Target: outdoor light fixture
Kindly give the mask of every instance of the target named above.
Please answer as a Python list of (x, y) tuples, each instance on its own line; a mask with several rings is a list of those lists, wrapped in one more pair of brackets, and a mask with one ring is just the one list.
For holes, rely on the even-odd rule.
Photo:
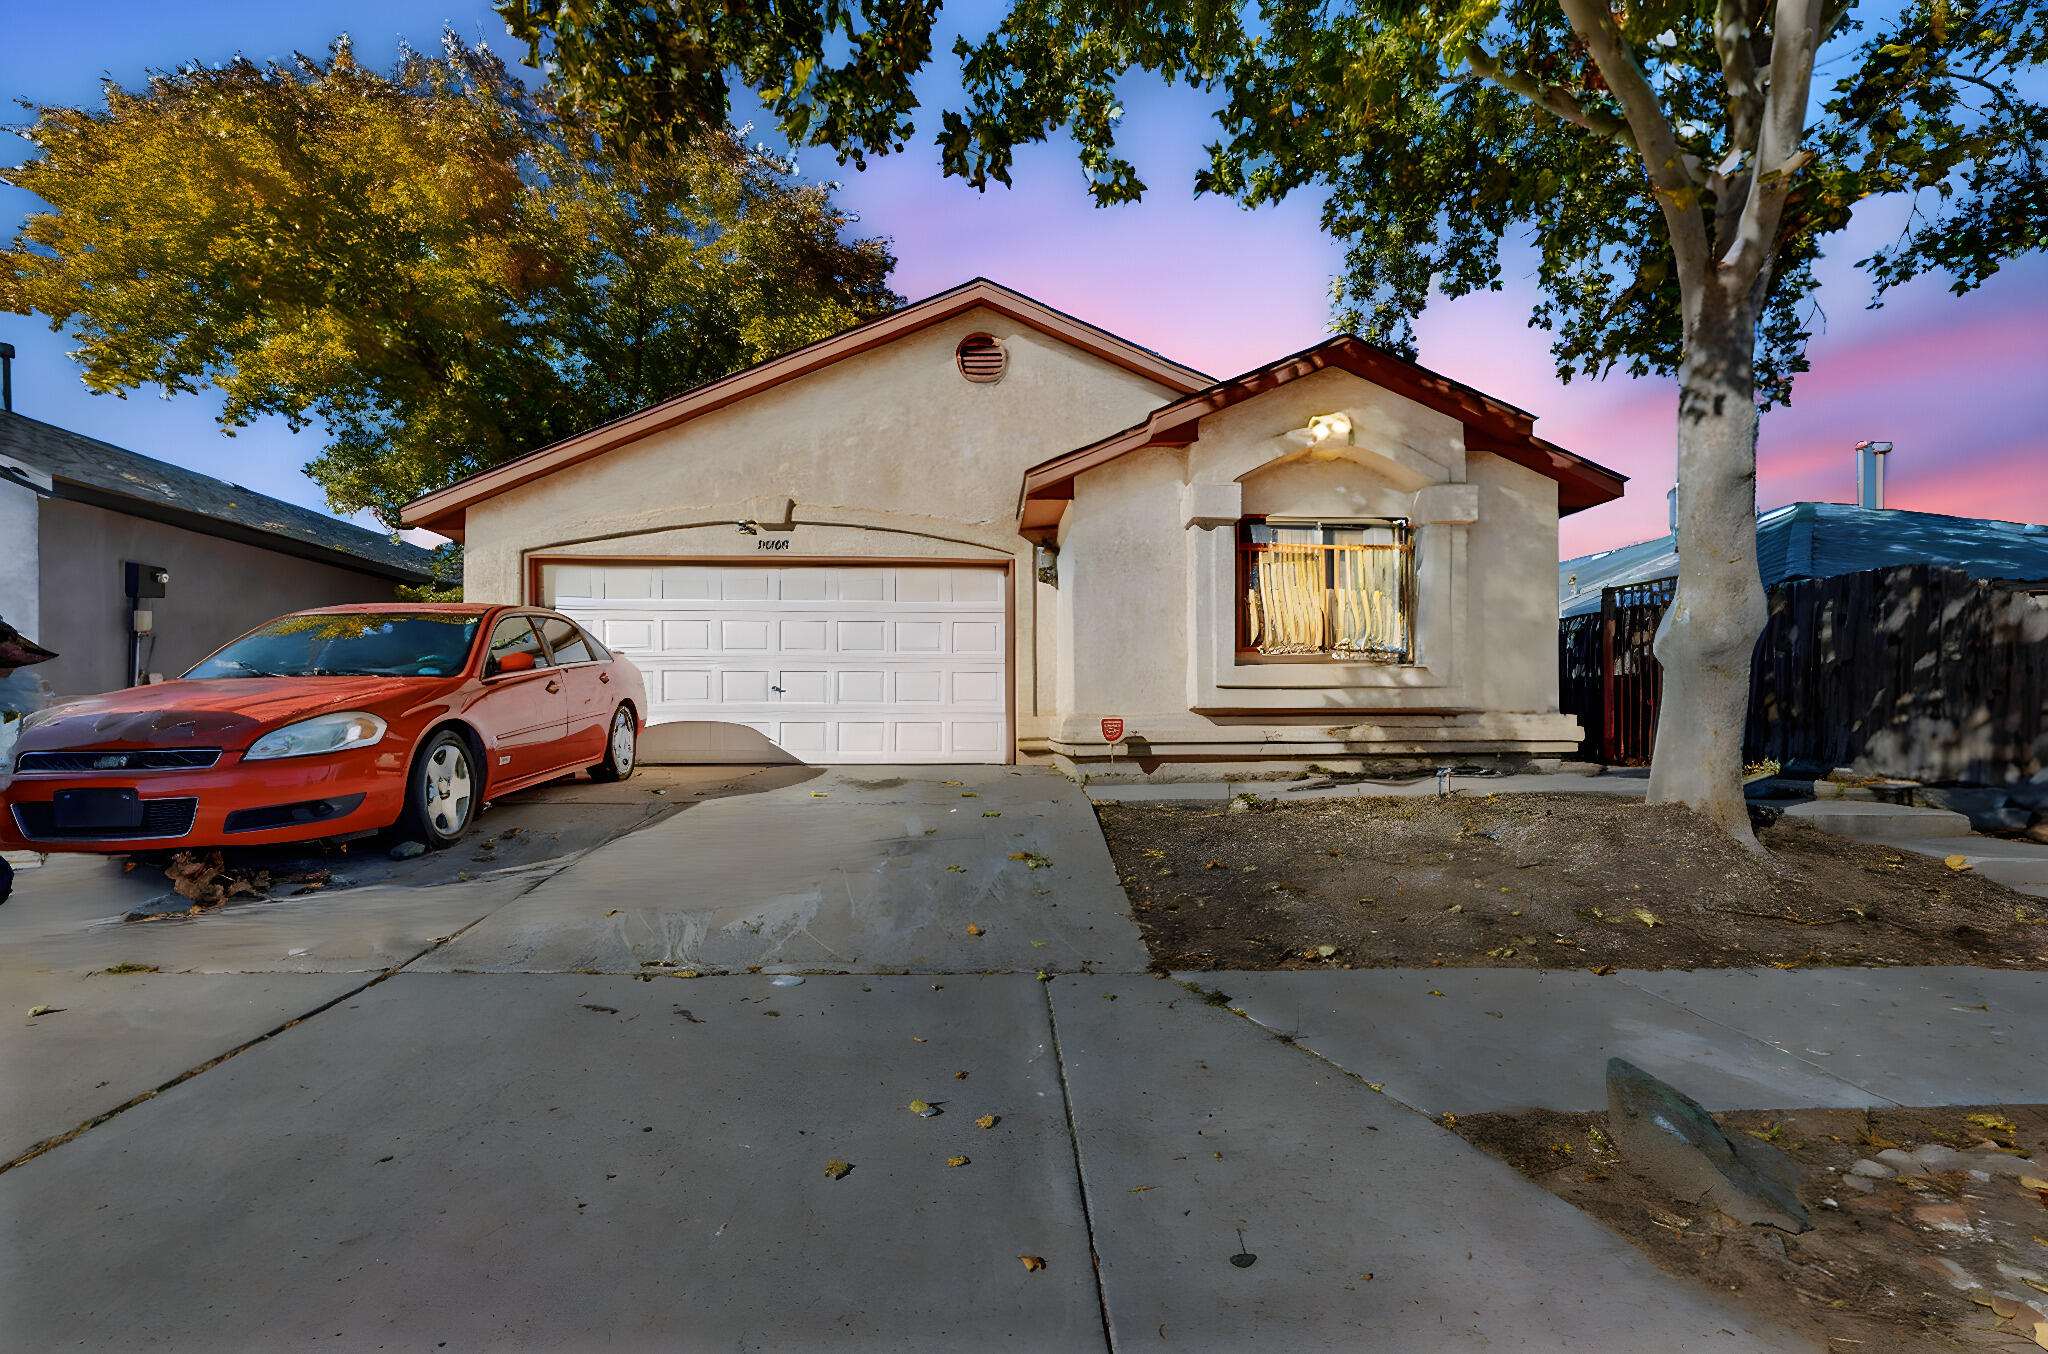
[(1300, 447), (1312, 449), (1328, 443), (1333, 444), (1341, 441), (1344, 445), (1356, 445), (1355, 430), (1351, 416), (1347, 413), (1340, 411), (1311, 417), (1304, 427), (1293, 429), (1281, 434), (1281, 438)]
[(1060, 548), (1054, 543), (1040, 543), (1034, 547), (1034, 567), (1038, 581), (1049, 586), (1058, 587), (1057, 560)]
[(759, 535), (759, 526), (757, 521), (750, 519), (743, 519), (736, 523), (739, 534), (754, 535)]

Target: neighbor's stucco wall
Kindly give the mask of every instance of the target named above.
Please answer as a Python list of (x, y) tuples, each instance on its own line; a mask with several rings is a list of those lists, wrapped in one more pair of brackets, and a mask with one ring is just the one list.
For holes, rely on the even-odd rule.
[(227, 641), (274, 617), (297, 610), (353, 602), (393, 600), (395, 587), (390, 580), (76, 502), (48, 498), (41, 501), (40, 548), (42, 627), (37, 640), (60, 655), (35, 669), (62, 696), (92, 694), (128, 685), (129, 606), (124, 594), (123, 563), (129, 561), (166, 567), (170, 575), (166, 597), (144, 602), (154, 615), (154, 649), (146, 648), (145, 671), (175, 677)]
[(0, 478), (0, 617), (30, 639), (38, 639), (40, 627), (39, 556), (39, 519), (38, 496), (30, 487)]
[[(1098, 719), (1122, 716), (1139, 752), (1160, 756), (1270, 758), (1568, 751), (1577, 744), (1576, 722), (1557, 714), (1556, 617), (1551, 591), (1558, 523), (1556, 482), (1484, 451), (1467, 452), (1460, 422), (1342, 371), (1328, 369), (1205, 418), (1191, 446), (1134, 453), (1081, 474), (1062, 529), (1057, 624), (1061, 679), (1046, 750), (1072, 759), (1101, 753)], [(1403, 665), (1244, 662), (1237, 654), (1237, 523), (1250, 515), (1405, 518), (1414, 527), (1417, 579), (1415, 663)], [(1352, 417), (1353, 437), (1310, 447), (1290, 432), (1338, 411)]]
[[(1022, 477), (1027, 468), (1137, 422), (1176, 392), (986, 309), (979, 308), (473, 505), (465, 525), (465, 597), (475, 601), (523, 600), (530, 555), (742, 557), (789, 564), (808, 558), (920, 557), (1014, 561), (1016, 615), (1012, 626), (1020, 733), (1040, 710), (1037, 674), (1058, 660), (1038, 651), (1037, 585), (1032, 581), (1030, 544), (1015, 531)], [(1009, 361), (1000, 381), (978, 385), (960, 376), (953, 356), (960, 339), (981, 331), (1003, 341)], [(740, 535), (732, 524), (743, 517), (764, 522), (762, 538)], [(787, 538), (788, 548), (763, 554), (760, 539)], [(765, 525), (784, 510), (793, 518), (785, 530)]]

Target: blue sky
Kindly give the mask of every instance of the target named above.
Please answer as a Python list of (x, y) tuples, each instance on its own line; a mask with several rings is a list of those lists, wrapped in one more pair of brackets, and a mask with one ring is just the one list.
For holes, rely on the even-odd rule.
[[(899, 261), (895, 289), (914, 299), (984, 274), (1198, 368), (1226, 376), (1314, 343), (1327, 333), (1328, 285), (1341, 251), (1321, 234), (1310, 194), (1255, 213), (1191, 195), (1191, 177), (1213, 128), (1199, 95), (1140, 84), (1125, 101), (1128, 149), (1153, 191), (1139, 207), (1094, 209), (1068, 146), (1057, 143), (1020, 151), (1015, 189), (980, 195), (939, 175), (927, 131), (907, 151), (856, 174), (816, 150), (801, 158), (805, 173), (844, 182), (839, 198), (862, 215), (862, 232), (892, 236)], [(1867, 436), (1895, 441), (1889, 485), (1894, 506), (2048, 521), (2040, 379), (2048, 369), (2047, 260), (2026, 259), (1968, 298), (1950, 298), (1940, 279), (1923, 279), (1895, 292), (1881, 311), (1864, 311), (1869, 288), (1849, 264), (1899, 228), (1901, 205), (1870, 203), (1821, 269), (1826, 326), (1790, 408), (1767, 415), (1760, 447), (1760, 501), (1853, 498), (1852, 444)], [(445, 23), (514, 57), (519, 54), (486, 4), (434, 0), (168, 5), (124, 2), (12, 5), (0, 43), (0, 94), (37, 102), (97, 103), (102, 75), (133, 86), (147, 69), (244, 53), (259, 59), (324, 50), (338, 32), (350, 32), (362, 61), (388, 65), (401, 39), (431, 47)], [(1661, 533), (1673, 459), (1674, 389), (1666, 380), (1558, 383), (1541, 332), (1528, 329), (1533, 257), (1511, 257), (1505, 290), (1433, 306), (1418, 325), (1424, 363), (1538, 413), (1543, 435), (1634, 476), (1624, 501), (1566, 520), (1561, 550), (1569, 555)], [(58, 336), (40, 318), (0, 315), (0, 338), (16, 344), (16, 410), (307, 506), (325, 507), (318, 489), (298, 468), (319, 449), (319, 428), (294, 435), (276, 421), (222, 436), (212, 398), (131, 391), (124, 400), (85, 392)], [(945, 36), (920, 92), (928, 105), (958, 103)], [(0, 187), (0, 231), (37, 206), (27, 194)], [(985, 27), (993, 7), (949, 6), (953, 26)], [(0, 164), (19, 161), (28, 146), (0, 134)]]

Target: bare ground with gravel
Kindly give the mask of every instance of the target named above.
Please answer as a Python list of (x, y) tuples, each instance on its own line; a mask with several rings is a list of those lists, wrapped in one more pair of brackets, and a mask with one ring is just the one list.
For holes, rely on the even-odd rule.
[(2048, 903), (1918, 854), (1839, 837), (1787, 819), (1758, 833), (1766, 852), (1756, 855), (1685, 808), (1586, 794), (1519, 794), (1446, 798), (1352, 798), (1218, 810), (1104, 804), (1097, 814), (1158, 970), (1468, 966), (1604, 969), (1840, 965), (1960, 965), (2048, 968)]
[[(1707, 1284), (1747, 1307), (1802, 1331), (1833, 1354), (1923, 1354), (1927, 1351), (2018, 1351), (2048, 1348), (2048, 1274), (2048, 1190), (2038, 1188), (2048, 1170), (2048, 1105), (1731, 1112), (1714, 1116), (1727, 1132), (1748, 1132), (1787, 1152), (1805, 1172), (1800, 1194), (1814, 1227), (1797, 1235), (1741, 1224), (1691, 1201), (1675, 1198), (1630, 1168), (1605, 1135), (1607, 1114), (1539, 1110), (1455, 1116), (1451, 1128), (1629, 1240), (1664, 1270)], [(1849, 1178), (1859, 1161), (1884, 1174)], [(1658, 1348), (1655, 1332), (1646, 1330), (1642, 1348)]]

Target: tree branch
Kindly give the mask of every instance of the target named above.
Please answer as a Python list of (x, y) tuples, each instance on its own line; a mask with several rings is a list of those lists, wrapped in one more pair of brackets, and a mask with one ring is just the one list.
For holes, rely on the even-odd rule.
[(1584, 107), (1568, 90), (1560, 86), (1547, 85), (1524, 72), (1508, 68), (1474, 41), (1466, 44), (1461, 56), (1477, 75), (1559, 117), (1604, 138), (1635, 149), (1634, 135), (1626, 120)]
[(1773, 252), (1777, 228), (1792, 178), (1813, 156), (1801, 147), (1814, 61), (1821, 38), (1827, 0), (1776, 0), (1768, 93), (1759, 130), (1753, 175), (1732, 244), (1722, 253), (1719, 263), (1730, 272), (1729, 288), (1744, 293), (1760, 277)]
[(1664, 217), (1681, 275), (1700, 276), (1711, 263), (1711, 249), (1700, 204), (1700, 194), (1667, 117), (1642, 69), (1638, 66), (1604, 0), (1558, 0), (1568, 20), (1592, 56), (1608, 86), (1622, 106)]

